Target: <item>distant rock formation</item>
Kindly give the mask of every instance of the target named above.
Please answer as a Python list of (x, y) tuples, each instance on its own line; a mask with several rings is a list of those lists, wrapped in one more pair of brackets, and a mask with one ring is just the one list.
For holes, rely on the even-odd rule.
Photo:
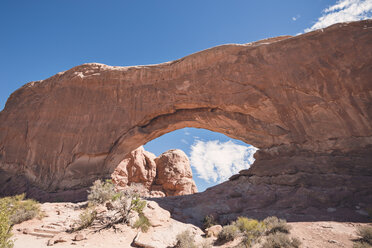
[(183, 151), (176, 149), (166, 151), (157, 158), (154, 154), (144, 150), (143, 145), (127, 155), (120, 163), (113, 173), (112, 176), (113, 182), (120, 188), (124, 188), (133, 184), (142, 184), (148, 191), (151, 196), (176, 196), (196, 193), (197, 189), (195, 183), (192, 178), (192, 173), (188, 157)]

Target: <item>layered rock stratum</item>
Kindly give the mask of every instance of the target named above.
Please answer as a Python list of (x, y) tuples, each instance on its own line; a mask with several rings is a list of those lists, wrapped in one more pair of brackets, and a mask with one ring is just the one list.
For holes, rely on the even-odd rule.
[(189, 215), (196, 214), (203, 204), (203, 209), (218, 203), (220, 214), (252, 212), (264, 209), (279, 211), (291, 209), (300, 213), (305, 209), (329, 209), (367, 207), (372, 203), (372, 20), (337, 24), (327, 28), (293, 37), (283, 36), (241, 45), (236, 44), (224, 45), (202, 51), (171, 62), (156, 65), (121, 67), (93, 63), (81, 65), (55, 75), (48, 79), (26, 84), (11, 95), (0, 115), (0, 191), (2, 195), (26, 191), (32, 197), (43, 199), (55, 199), (59, 197), (74, 199), (83, 198), (82, 191), (98, 178), (108, 177), (129, 152), (151, 140), (168, 132), (185, 127), (203, 128), (222, 133), (250, 144), (260, 149), (255, 156), (255, 161), (251, 168), (232, 178), (233, 180), (204, 193), (182, 198), (195, 200), (194, 205), (185, 202), (183, 208), (188, 207)]
[(118, 186), (119, 190), (135, 184), (143, 185), (149, 195), (158, 197), (167, 196), (176, 196), (197, 193), (197, 188), (193, 179), (192, 178), (192, 172), (189, 160), (187, 156), (183, 151), (176, 149), (169, 150), (160, 155), (158, 158), (153, 154), (147, 151), (146, 152), (142, 146), (128, 154), (115, 170), (111, 176), (114, 183)]

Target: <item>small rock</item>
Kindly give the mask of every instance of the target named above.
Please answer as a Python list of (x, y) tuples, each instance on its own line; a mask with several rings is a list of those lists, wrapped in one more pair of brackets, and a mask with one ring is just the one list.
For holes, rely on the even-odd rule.
[(76, 241), (80, 241), (85, 239), (85, 236), (82, 234), (80, 233), (76, 235), (75, 236), (73, 240)]
[(328, 240), (329, 243), (335, 243), (333, 244), (339, 243), (335, 240)]
[(24, 228), (22, 232), (24, 233), (22, 234), (28, 234), (32, 232), (31, 229), (27, 228)]
[(208, 237), (217, 237), (220, 231), (223, 229), (221, 225), (216, 225), (212, 226), (208, 228), (205, 230), (207, 238)]
[(67, 242), (68, 238), (67, 236), (62, 234), (59, 234), (53, 237), (54, 238), (49, 239), (47, 245), (50, 246), (51, 246), (57, 243)]

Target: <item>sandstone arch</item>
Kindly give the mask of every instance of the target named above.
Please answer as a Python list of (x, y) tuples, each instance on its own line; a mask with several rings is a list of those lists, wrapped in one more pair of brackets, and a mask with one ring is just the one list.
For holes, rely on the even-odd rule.
[[(338, 24), (325, 29), (294, 37), (284, 36), (241, 45), (224, 45), (199, 52), (178, 60), (158, 65), (123, 67), (110, 66), (94, 63), (78, 66), (45, 80), (29, 83), (12, 94), (0, 116), (0, 142), (1, 194), (7, 194), (25, 190), (37, 196), (53, 197), (53, 192), (63, 192), (82, 189), (98, 177), (106, 177), (126, 154), (137, 147), (165, 133), (184, 127), (197, 127), (219, 132), (244, 141), (261, 149), (256, 156), (255, 166), (241, 175), (263, 177), (288, 176), (287, 180), (294, 178), (293, 185), (297, 186), (301, 184), (323, 188), (349, 186), (347, 202), (355, 202), (355, 194), (360, 194), (362, 202), (371, 203), (371, 177), (372, 115), (371, 111), (372, 45), (371, 20), (345, 24)], [(326, 175), (331, 185), (315, 180), (317, 176)], [(272, 179), (269, 184), (281, 184)]]

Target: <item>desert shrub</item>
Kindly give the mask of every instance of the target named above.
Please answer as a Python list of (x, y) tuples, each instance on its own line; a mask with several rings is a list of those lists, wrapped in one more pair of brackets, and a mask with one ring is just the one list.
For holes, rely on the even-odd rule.
[(244, 237), (242, 243), (247, 246), (251, 245), (258, 240), (265, 231), (265, 224), (262, 222), (254, 219), (250, 219), (245, 217), (238, 217), (238, 218), (233, 224), (243, 233)]
[(142, 213), (144, 208), (145, 208), (147, 204), (145, 200), (140, 200), (142, 199), (138, 196), (134, 196), (134, 197), (131, 202), (132, 209), (138, 213), (140, 214)]
[(19, 203), (19, 204), (13, 213), (11, 217), (11, 221), (12, 223), (17, 224), (27, 220), (29, 220), (35, 217), (40, 216), (41, 216), (40, 206), (39, 205), (36, 201), (32, 200), (25, 200), (20, 202)]
[(25, 199), (25, 194), (22, 194), (10, 197), (5, 197), (0, 199), (0, 204), (1, 204), (9, 211), (11, 225), (17, 224), (22, 222), (39, 216), (39, 217), (43, 216), (41, 214), (40, 205), (37, 201), (30, 199)]
[[(88, 208), (80, 215), (79, 220), (76, 221), (74, 228), (67, 231), (72, 232), (89, 227), (96, 218), (100, 226), (96, 226), (97, 231), (111, 227), (119, 223), (128, 223), (129, 219), (133, 215), (133, 211), (139, 213), (139, 218), (134, 225), (136, 228), (140, 228), (144, 233), (150, 228), (150, 223), (147, 217), (143, 215), (143, 210), (146, 206), (146, 202), (139, 197), (143, 189), (143, 185), (135, 185), (127, 187), (125, 190), (119, 192), (115, 192), (115, 188), (111, 180), (107, 180), (104, 182), (98, 180), (93, 183), (88, 192)], [(101, 213), (98, 215), (94, 208), (97, 205), (105, 203), (108, 209), (107, 213)]]
[(120, 196), (113, 203), (114, 207), (114, 211), (116, 211), (115, 217), (112, 221), (114, 223), (118, 223), (122, 222), (127, 223), (132, 215), (134, 211), (138, 213), (140, 217), (138, 221), (137, 225), (143, 226), (143, 230), (147, 230), (150, 225), (149, 220), (143, 215), (143, 211), (147, 204), (148, 203), (140, 198), (138, 189), (140, 188), (135, 185), (127, 187), (124, 191), (120, 192)]
[(361, 237), (360, 241), (367, 243), (370, 243), (368, 244), (372, 245), (372, 227), (370, 226), (361, 226), (357, 228), (357, 235)]
[(107, 181), (103, 182), (100, 180), (96, 180), (90, 188), (88, 192), (88, 202), (93, 205), (100, 204), (113, 199), (114, 198), (119, 198), (120, 196), (121, 195), (115, 192), (115, 188), (111, 180), (105, 180)]
[(10, 218), (10, 213), (6, 205), (2, 202), (0, 202), (0, 248), (12, 248), (13, 246), (13, 240), (11, 240), (12, 234), (11, 232), (12, 226)]
[(237, 237), (239, 233), (239, 229), (234, 225), (226, 225), (226, 227), (225, 225), (219, 234), (218, 233), (217, 241), (222, 243), (232, 241)]
[(177, 242), (175, 246), (173, 247), (178, 248), (197, 248), (197, 247), (194, 240), (194, 236), (187, 230), (177, 235), (176, 238)]
[(113, 196), (112, 194), (111, 201), (114, 202), (118, 200), (122, 197), (122, 192), (116, 192)]
[(203, 220), (203, 229), (206, 229), (210, 227), (218, 224), (213, 215), (206, 215)]
[(205, 240), (203, 241), (196, 247), (200, 248), (198, 247), (203, 248), (212, 248), (212, 246), (210, 242), (211, 241)]
[(147, 232), (151, 225), (149, 220), (142, 212), (141, 214), (140, 212), (139, 217), (135, 223), (134, 222), (134, 227), (138, 229), (141, 229), (142, 232)]
[(287, 224), (286, 220), (277, 218), (278, 217), (272, 216), (264, 219), (263, 222), (265, 225), (267, 229), (266, 233), (268, 234), (272, 234), (278, 232), (289, 234), (290, 232), (291, 227)]
[(253, 233), (259, 236), (265, 231), (265, 225), (264, 223), (254, 219), (250, 219), (245, 217), (238, 217), (238, 218), (234, 223), (234, 224), (241, 232), (246, 233)]
[(283, 233), (278, 232), (276, 233), (270, 234), (267, 238), (266, 242), (264, 243), (262, 247), (265, 248), (299, 248), (301, 244), (301, 242), (296, 238), (290, 239), (289, 236)]
[(93, 221), (96, 219), (97, 215), (97, 213), (95, 209), (91, 207), (88, 208), (87, 208), (79, 215), (79, 219), (75, 222), (75, 226), (72, 231), (78, 231), (86, 228), (92, 225)]

